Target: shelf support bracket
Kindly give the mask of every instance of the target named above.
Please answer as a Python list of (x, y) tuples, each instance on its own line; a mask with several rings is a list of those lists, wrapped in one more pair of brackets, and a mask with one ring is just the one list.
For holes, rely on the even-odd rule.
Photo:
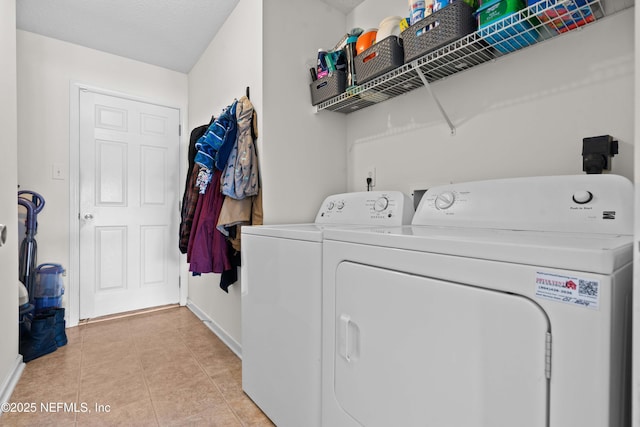
[(430, 84), (426, 78), (424, 74), (418, 65), (416, 61), (411, 63), (412, 68), (416, 71), (422, 82), (425, 87), (435, 102), (441, 113), (443, 117), (447, 123), (451, 131), (451, 135), (455, 135), (456, 129), (436, 96), (432, 90)]

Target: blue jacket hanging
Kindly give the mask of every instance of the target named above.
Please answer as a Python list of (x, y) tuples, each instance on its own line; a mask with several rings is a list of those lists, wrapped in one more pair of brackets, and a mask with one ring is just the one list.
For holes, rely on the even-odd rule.
[(202, 166), (211, 169), (215, 168), (219, 170), (223, 170), (227, 162), (230, 153), (235, 141), (237, 133), (236, 110), (237, 100), (233, 100), (235, 101), (223, 111), (220, 115), (209, 127), (205, 133), (196, 144), (198, 151), (195, 161)]

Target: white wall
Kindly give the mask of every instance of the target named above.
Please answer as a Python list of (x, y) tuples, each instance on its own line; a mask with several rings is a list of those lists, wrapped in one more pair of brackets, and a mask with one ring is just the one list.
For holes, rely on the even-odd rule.
[[(262, 32), (262, 0), (241, 0), (224, 24), (189, 74), (189, 120), (188, 133), (195, 127), (209, 123), (212, 115), (218, 116), (222, 109), (245, 94), (246, 87), (250, 86), (250, 98), (258, 115), (259, 134), (258, 145), (260, 152), (262, 137), (263, 116), (262, 50), (261, 36)], [(201, 316), (210, 321), (210, 325), (233, 350), (239, 353), (241, 340), (240, 319), (240, 282), (230, 286), (226, 294), (219, 286), (220, 278), (219, 274), (206, 274), (199, 277), (189, 277), (189, 304), (195, 306)]]
[[(259, 132), (258, 145), (263, 191), (264, 223), (305, 222), (312, 221), (319, 205), (326, 195), (346, 191), (345, 120), (341, 115), (318, 115), (310, 104), (308, 69), (314, 65), (317, 48), (333, 46), (342, 35), (345, 22), (344, 15), (323, 3), (311, 0), (296, 2), (295, 7), (285, 0), (242, 0), (189, 74), (189, 95), (190, 129), (206, 123), (234, 98), (242, 96), (247, 85), (251, 85), (251, 99), (258, 114)], [(219, 289), (219, 276), (215, 274), (189, 278), (189, 300), (212, 321), (212, 326), (239, 354), (241, 345), (240, 304), (240, 282), (230, 287), (228, 295)]]
[(17, 207), (16, 194), (17, 172), (17, 107), (16, 84), (16, 39), (15, 28), (16, 22), (15, 1), (0, 1), (0, 54), (3, 64), (0, 68), (0, 201), (0, 223), (8, 226), (7, 242), (0, 249), (0, 403), (7, 402), (23, 366), (18, 351), (18, 297), (17, 286), (18, 280)]
[[(347, 116), (349, 190), (364, 190), (368, 168), (376, 166), (377, 189), (399, 189), (407, 192), (443, 183), (516, 176), (582, 173), (582, 137), (610, 134), (619, 140), (620, 154), (614, 158), (612, 172), (632, 179), (634, 154), (633, 125), (634, 100), (632, 91), (634, 66), (633, 37), (633, 8), (573, 33), (553, 39), (434, 83), (432, 87), (456, 127), (456, 134), (451, 137), (449, 128), (424, 88), (351, 114)], [(402, 10), (390, 10), (382, 0), (368, 0), (349, 14), (350, 25), (366, 28), (374, 26), (386, 15), (402, 14)]]
[[(184, 129), (186, 123), (187, 91), (187, 75), (28, 32), (17, 31), (18, 101), (18, 177), (21, 188), (36, 191), (42, 194), (46, 200), (46, 205), (38, 217), (38, 262), (55, 262), (69, 268), (69, 199), (70, 83), (77, 82), (103, 89), (122, 93), (181, 109)], [(53, 163), (62, 164), (65, 180), (53, 180), (51, 173)], [(66, 277), (65, 303), (69, 309), (69, 296), (77, 293), (77, 289), (68, 289), (68, 283), (73, 283), (73, 277)], [(186, 138), (183, 131), (183, 145)]]
[(316, 64), (317, 49), (331, 49), (345, 33), (345, 15), (318, 0), (303, 0), (295, 2), (295, 7), (287, 0), (270, 0), (265, 2), (263, 42), (264, 47), (263, 68), (264, 91), (263, 162), (262, 177), (265, 190), (264, 205), (265, 223), (313, 222), (320, 204), (327, 195), (346, 191), (346, 163), (345, 152), (346, 120), (342, 114), (326, 113), (316, 114), (310, 102), (310, 78), (308, 69)]

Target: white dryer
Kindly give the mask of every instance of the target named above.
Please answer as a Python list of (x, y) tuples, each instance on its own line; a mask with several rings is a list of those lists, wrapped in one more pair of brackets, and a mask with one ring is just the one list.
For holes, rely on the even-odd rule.
[(632, 272), (633, 188), (629, 180), (612, 174), (508, 179), (448, 185), (428, 190), (416, 211), (411, 227), (377, 227), (325, 232), (323, 251), (323, 352), (322, 385), (323, 426), (329, 427), (363, 426), (490, 427), (618, 427), (630, 424), (630, 327)]
[(321, 309), (322, 287), (322, 246), (323, 232), (336, 226), (349, 227), (410, 224), (414, 212), (412, 200), (400, 191), (373, 191), (332, 195), (322, 203), (314, 223), (242, 227), (241, 307), (242, 335), (242, 388), (278, 427), (320, 426), (321, 408)]

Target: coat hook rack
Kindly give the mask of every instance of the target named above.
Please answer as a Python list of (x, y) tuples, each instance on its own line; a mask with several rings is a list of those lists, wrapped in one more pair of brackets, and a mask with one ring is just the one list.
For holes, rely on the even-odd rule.
[(246, 95), (247, 99), (250, 99), (250, 88), (248, 85), (246, 88)]

